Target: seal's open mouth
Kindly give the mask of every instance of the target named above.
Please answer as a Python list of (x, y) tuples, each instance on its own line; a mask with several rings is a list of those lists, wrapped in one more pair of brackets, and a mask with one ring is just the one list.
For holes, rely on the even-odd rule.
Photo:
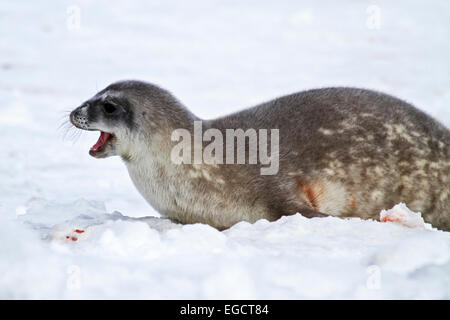
[(114, 134), (106, 132), (100, 131), (100, 136), (97, 142), (90, 149), (89, 154), (97, 158), (101, 158), (106, 157), (108, 152), (110, 152), (111, 149), (116, 138), (115, 138)]
[(92, 146), (90, 150), (93, 151), (99, 151), (100, 148), (101, 150), (106, 143), (112, 136), (111, 134), (106, 132), (100, 131), (100, 136), (96, 144)]

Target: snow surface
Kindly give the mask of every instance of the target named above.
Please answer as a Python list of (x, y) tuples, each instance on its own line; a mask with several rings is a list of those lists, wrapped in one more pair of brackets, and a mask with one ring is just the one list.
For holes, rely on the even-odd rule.
[[(69, 111), (113, 81), (130, 78), (154, 82), (170, 90), (201, 118), (216, 117), (285, 94), (309, 88), (343, 85), (377, 89), (403, 98), (450, 126), (450, 1), (338, 1), (201, 1), (176, 2), (163, 1), (80, 1), (3, 1), (0, 8), (0, 143), (3, 152), (0, 161), (0, 298), (284, 298), (288, 299), (309, 298), (450, 298), (450, 233), (422, 228), (408, 228), (397, 224), (339, 218), (307, 219), (295, 214), (275, 222), (240, 223), (223, 233), (202, 224), (180, 226), (163, 219), (145, 203), (132, 185), (125, 168), (118, 158), (98, 160), (88, 156), (89, 147), (98, 139), (98, 133), (85, 132), (77, 139), (70, 138), (77, 132), (60, 128)], [(367, 24), (371, 5), (377, 6), (381, 14), (380, 27), (374, 29)], [(79, 25), (72, 15), (79, 10)]]

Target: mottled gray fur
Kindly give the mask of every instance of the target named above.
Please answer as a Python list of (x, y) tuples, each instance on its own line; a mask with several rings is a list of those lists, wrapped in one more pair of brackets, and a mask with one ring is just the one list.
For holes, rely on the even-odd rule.
[[(410, 209), (421, 212), (426, 221), (443, 230), (450, 230), (450, 132), (443, 125), (404, 101), (375, 91), (351, 88), (330, 88), (310, 90), (282, 97), (218, 119), (202, 121), (204, 129), (217, 128), (225, 134), (225, 129), (279, 129), (280, 145), (279, 173), (272, 176), (260, 175), (260, 165), (186, 165), (176, 165), (170, 161), (170, 151), (177, 142), (171, 141), (171, 133), (180, 127), (193, 131), (193, 120), (199, 120), (168, 92), (154, 85), (138, 81), (123, 81), (111, 85), (72, 112), (71, 119), (73, 124), (83, 129), (107, 131), (113, 134), (113, 138), (104, 149), (91, 155), (98, 157), (121, 155), (136, 186), (147, 201), (161, 213), (183, 223), (207, 223), (221, 230), (243, 220), (253, 222), (262, 218), (272, 220), (299, 212), (308, 217), (327, 215), (378, 219), (380, 210), (387, 209), (400, 202), (405, 202)], [(105, 100), (122, 107), (115, 117), (102, 116)], [(75, 119), (83, 119), (86, 123), (81, 124)]]

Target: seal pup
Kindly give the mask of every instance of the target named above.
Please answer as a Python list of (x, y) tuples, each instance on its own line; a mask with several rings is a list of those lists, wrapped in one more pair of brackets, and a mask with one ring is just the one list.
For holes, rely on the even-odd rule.
[(101, 158), (118, 155), (123, 159), (133, 183), (147, 202), (163, 215), (182, 223), (205, 223), (221, 230), (241, 221), (253, 222), (259, 219), (276, 220), (285, 215), (300, 213), (307, 217), (322, 217), (326, 215), (378, 219), (379, 212), (403, 201), (412, 210), (422, 212), (424, 220), (443, 230), (450, 230), (450, 132), (446, 127), (406, 102), (383, 93), (362, 89), (340, 87), (309, 90), (281, 97), (224, 117), (202, 122), (204, 128), (215, 128), (224, 134), (227, 129), (279, 129), (278, 172), (272, 175), (260, 175), (259, 165), (243, 164), (176, 164), (171, 159), (171, 151), (178, 142), (171, 140), (174, 130), (182, 129), (194, 134), (194, 122), (201, 121), (169, 92), (152, 84), (139, 81), (120, 81), (109, 86), (71, 112), (70, 121), (79, 129), (100, 131), (100, 138), (89, 152), (92, 157)]

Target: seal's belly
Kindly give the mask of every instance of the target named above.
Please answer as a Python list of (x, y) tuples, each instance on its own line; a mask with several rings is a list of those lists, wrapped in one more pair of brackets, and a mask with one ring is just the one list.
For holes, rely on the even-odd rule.
[[(161, 170), (147, 170), (148, 166), (128, 165), (128, 172), (136, 188), (148, 203), (161, 214), (185, 224), (192, 223), (205, 223), (220, 229), (225, 229), (241, 221), (255, 222), (260, 219), (269, 217), (268, 210), (259, 204), (255, 204), (238, 198), (235, 193), (226, 191), (225, 188), (212, 188), (210, 179), (204, 179), (197, 177), (193, 177), (180, 172), (169, 174), (153, 174)], [(259, 192), (255, 189), (255, 195)]]

